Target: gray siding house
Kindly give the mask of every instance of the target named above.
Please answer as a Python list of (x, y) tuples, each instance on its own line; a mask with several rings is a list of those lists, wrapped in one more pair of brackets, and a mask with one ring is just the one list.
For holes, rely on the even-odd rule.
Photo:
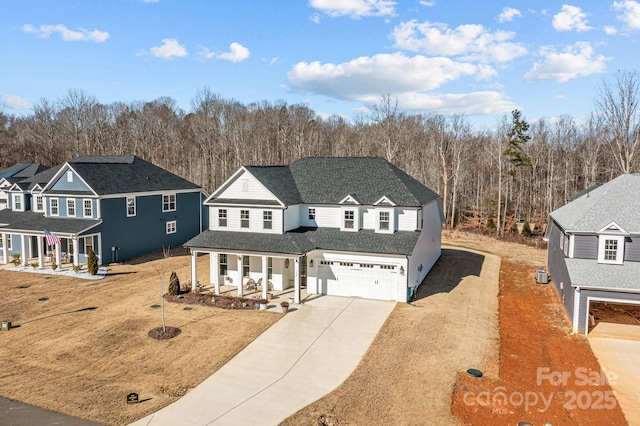
[[(35, 258), (42, 268), (46, 254), (59, 266), (64, 261), (78, 265), (86, 262), (90, 247), (96, 253), (100, 264), (122, 260), (167, 247), (180, 246), (202, 230), (204, 194), (201, 187), (133, 155), (81, 156), (80, 157), (27, 178), (15, 181), (7, 189), (7, 208), (0, 211), (0, 262), (8, 263), (14, 254), (19, 254), (23, 265), (30, 264)], [(57, 243), (47, 244), (45, 230), (61, 240)]]
[(590, 303), (596, 301), (626, 304), (640, 304), (640, 174), (620, 176), (603, 185), (591, 188), (579, 194), (568, 204), (550, 213), (545, 237), (548, 241), (548, 269), (562, 304), (575, 332), (587, 334), (588, 327)]

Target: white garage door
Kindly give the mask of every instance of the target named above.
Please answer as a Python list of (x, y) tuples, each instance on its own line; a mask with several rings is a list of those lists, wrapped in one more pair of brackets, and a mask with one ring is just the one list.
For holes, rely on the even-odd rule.
[(369, 264), (353, 262), (320, 261), (318, 267), (318, 279), (320, 286), (320, 292), (323, 294), (383, 300), (397, 300), (397, 266), (393, 265)]

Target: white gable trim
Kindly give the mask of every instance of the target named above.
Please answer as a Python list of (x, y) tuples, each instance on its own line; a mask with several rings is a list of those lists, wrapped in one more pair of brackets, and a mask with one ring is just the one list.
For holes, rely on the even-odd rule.
[(382, 204), (392, 206), (394, 207), (398, 205), (391, 200), (391, 199), (386, 196), (383, 196), (372, 205), (376, 206)]
[(35, 184), (33, 188), (29, 191), (33, 194), (37, 194), (41, 193), (42, 189), (43, 188), (39, 185), (41, 184)]
[(5, 178), (1, 178), (0, 181), (0, 188), (6, 187), (10, 187), (11, 185), (11, 183)]
[(627, 232), (621, 227), (614, 222), (612, 222), (607, 225), (598, 231), (598, 234), (617, 234), (615, 235), (623, 234), (628, 235), (628, 232)]
[(360, 205), (360, 203), (350, 194), (349, 194), (338, 203), (341, 204), (353, 204)]
[(98, 195), (94, 189), (90, 186), (76, 170), (67, 162), (58, 171), (49, 181), (42, 190), (42, 192), (49, 190), (52, 185), (56, 182), (64, 175), (66, 175), (66, 171), (72, 171), (81, 181), (86, 187), (90, 189), (94, 196), (98, 197)]
[[(252, 174), (247, 170), (245, 166), (243, 166), (239, 169), (229, 178), (212, 193), (204, 202), (204, 204), (209, 206), (213, 205), (212, 201), (225, 191), (235, 182), (242, 176), (246, 173), (253, 178), (258, 185), (265, 191), (272, 195), (273, 199), (277, 201), (281, 207), (287, 206), (279, 198), (275, 196), (272, 191), (264, 185)], [(254, 205), (253, 200), (247, 199), (246, 201), (248, 205)]]

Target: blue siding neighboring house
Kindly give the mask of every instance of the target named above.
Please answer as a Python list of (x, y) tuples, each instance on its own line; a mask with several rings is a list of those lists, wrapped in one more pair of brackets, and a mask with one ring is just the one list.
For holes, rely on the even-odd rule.
[(589, 331), (590, 302), (603, 302), (626, 304), (640, 304), (640, 174), (627, 174), (618, 177), (605, 184), (589, 189), (579, 194), (568, 204), (550, 213), (545, 237), (548, 241), (548, 268), (557, 292), (574, 332), (585, 334)]
[[(129, 155), (84, 156), (13, 183), (8, 190), (9, 208), (0, 211), (0, 261), (7, 264), (13, 254), (18, 254), (24, 266), (29, 259), (36, 259), (42, 267), (47, 255), (59, 265), (64, 261), (78, 265), (86, 262), (90, 247), (97, 254), (100, 264), (118, 261), (165, 248), (180, 246), (202, 230), (204, 192), (201, 187), (135, 156)], [(44, 237), (45, 228), (62, 241), (55, 246), (48, 246)], [(15, 206), (16, 195), (20, 209)]]

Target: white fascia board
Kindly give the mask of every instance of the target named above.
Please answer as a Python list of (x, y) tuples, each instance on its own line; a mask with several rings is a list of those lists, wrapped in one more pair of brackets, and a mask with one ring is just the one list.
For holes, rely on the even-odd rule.
[(349, 194), (338, 203), (338, 204), (342, 205), (348, 202), (348, 201), (352, 201), (354, 203), (358, 205), (360, 205), (360, 203), (350, 194)]
[(69, 162), (66, 162), (51, 179), (50, 179), (42, 190), (42, 192), (49, 190), (53, 183), (57, 181), (62, 175), (66, 174), (66, 172), (70, 170), (74, 172), (74, 173), (81, 181), (96, 197), (99, 197), (97, 193), (70, 164)]
[(246, 167), (242, 166), (230, 177), (213, 192), (204, 202), (205, 205), (211, 200), (209, 199), (215, 198), (218, 194), (222, 192), (233, 182), (241, 175), (246, 172), (247, 172)]
[(395, 207), (398, 205), (386, 196), (382, 196), (380, 199), (373, 203), (375, 204), (372, 205), (376, 206), (379, 204), (386, 202), (387, 203), (391, 205), (389, 206), (384, 205), (386, 206), (384, 207)]
[[(627, 235), (629, 234), (621, 227), (614, 222), (610, 222), (610, 223), (598, 231), (596, 232), (599, 234), (609, 234), (618, 235), (622, 234)], [(608, 228), (613, 228), (617, 228), (617, 230), (611, 230)]]

